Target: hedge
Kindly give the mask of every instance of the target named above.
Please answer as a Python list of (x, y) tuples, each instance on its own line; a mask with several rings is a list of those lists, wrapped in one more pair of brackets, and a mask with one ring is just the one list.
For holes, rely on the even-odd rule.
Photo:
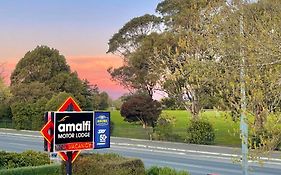
[[(81, 154), (74, 163), (73, 166), (73, 174), (78, 175), (91, 175), (102, 174), (111, 175), (143, 175), (145, 174), (145, 170), (144, 165), (142, 161), (138, 159), (125, 158), (120, 156), (116, 154)], [(63, 163), (62, 166), (62, 170), (65, 171), (65, 163)]]
[(49, 165), (45, 165), (30, 167), (24, 167), (9, 169), (0, 170), (0, 175), (58, 175), (62, 174), (61, 171), (61, 165), (59, 164), (53, 164)]
[(30, 150), (21, 153), (9, 152), (0, 151), (0, 170), (3, 169), (8, 169), (22, 167), (32, 166), (36, 166), (48, 164), (50, 163), (50, 160), (48, 154), (46, 153), (31, 151)]
[(154, 166), (150, 168), (146, 171), (146, 175), (191, 175), (187, 172), (185, 171), (178, 171), (174, 169), (167, 167), (158, 167)]

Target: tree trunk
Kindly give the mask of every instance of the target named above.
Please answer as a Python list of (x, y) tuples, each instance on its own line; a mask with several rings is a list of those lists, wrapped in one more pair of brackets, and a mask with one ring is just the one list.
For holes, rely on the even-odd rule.
[(190, 108), (191, 113), (192, 115), (192, 119), (196, 120), (199, 119), (199, 114), (200, 108), (198, 99), (196, 95), (194, 93), (192, 101)]
[(144, 129), (146, 129), (146, 124), (144, 123), (142, 123)]
[(255, 119), (254, 124), (257, 131), (262, 131), (264, 130), (264, 126), (266, 122), (267, 112), (267, 110), (263, 107), (264, 106), (259, 104), (256, 106), (255, 113)]

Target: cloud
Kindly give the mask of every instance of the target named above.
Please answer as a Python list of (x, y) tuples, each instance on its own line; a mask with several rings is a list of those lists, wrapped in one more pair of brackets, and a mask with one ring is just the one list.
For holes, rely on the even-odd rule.
[(69, 56), (67, 57), (67, 61), (70, 66), (72, 71), (76, 71), (81, 79), (86, 79), (92, 84), (97, 84), (100, 90), (102, 91), (106, 91), (111, 97), (115, 99), (119, 97), (123, 94), (127, 92), (124, 88), (111, 80), (109, 74), (106, 70), (110, 67), (114, 67), (114, 68), (122, 66), (123, 62), (122, 58), (115, 56), (111, 55), (107, 55), (105, 56)]
[(4, 81), (8, 86), (10, 83), (10, 77), (12, 72), (15, 68), (16, 65), (18, 61), (17, 59), (5, 59), (5, 61), (2, 61), (0, 64), (0, 71), (1, 75), (4, 79)]
[[(110, 78), (110, 76), (107, 70), (110, 67), (114, 67), (114, 68), (122, 66), (123, 62), (122, 58), (112, 55), (104, 55), (99, 56), (66, 56), (66, 60), (70, 67), (72, 71), (76, 71), (81, 79), (86, 79), (92, 84), (97, 84), (101, 92), (102, 91), (106, 91), (111, 98), (115, 99), (127, 92), (122, 86), (117, 84), (117, 82), (113, 82)], [(3, 63), (3, 73), (4, 79), (7, 84), (10, 84), (10, 76), (16, 65), (18, 61), (17, 59), (5, 59), (8, 60)]]

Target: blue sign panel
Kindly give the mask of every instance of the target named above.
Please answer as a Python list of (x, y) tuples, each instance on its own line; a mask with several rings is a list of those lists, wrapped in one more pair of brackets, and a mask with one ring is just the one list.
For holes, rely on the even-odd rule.
[(107, 148), (111, 147), (110, 146), (110, 112), (96, 112), (95, 110), (94, 115), (94, 125), (95, 123), (94, 132), (94, 149)]

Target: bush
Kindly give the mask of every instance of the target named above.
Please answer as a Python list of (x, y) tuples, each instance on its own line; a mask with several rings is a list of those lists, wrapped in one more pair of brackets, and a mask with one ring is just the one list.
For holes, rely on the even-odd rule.
[(187, 137), (186, 141), (189, 143), (198, 144), (213, 144), (215, 139), (215, 134), (214, 130), (212, 126), (209, 122), (200, 120), (192, 120), (187, 129)]
[(271, 132), (265, 129), (251, 133), (250, 136), (249, 145), (250, 145), (252, 149), (261, 149), (269, 151), (276, 150), (280, 150), (281, 144), (279, 133), (277, 133)]
[(173, 130), (175, 123), (175, 119), (176, 118), (172, 117), (161, 115), (161, 117), (157, 120), (157, 124), (154, 131), (153, 135), (153, 139), (155, 140), (170, 141), (178, 141), (180, 140), (180, 136), (174, 133)]
[(56, 175), (61, 174), (61, 165), (57, 164), (53, 164), (51, 165), (46, 165), (31, 167), (24, 167), (9, 169), (0, 170), (0, 175)]
[(149, 95), (142, 94), (138, 94), (132, 96), (126, 101), (122, 104), (120, 112), (121, 116), (124, 117), (124, 120), (130, 122), (140, 122), (143, 126), (145, 129), (148, 125), (154, 127), (156, 124), (156, 122), (160, 115), (162, 110), (161, 108), (161, 104), (157, 101), (152, 99)]
[(48, 154), (40, 152), (30, 151), (26, 151), (22, 153), (14, 153), (6, 152), (2, 151), (1, 153), (0, 151), (0, 169), (6, 169), (31, 166), (36, 166), (48, 164), (50, 163), (50, 160)]
[[(144, 165), (142, 161), (138, 159), (133, 159), (125, 158), (115, 154), (102, 154), (104, 155), (98, 154), (81, 154), (74, 163), (73, 166), (73, 174), (78, 175), (86, 175), (99, 174), (103, 174), (112, 175), (143, 175), (145, 174), (145, 170)], [(63, 171), (65, 171), (65, 163), (61, 166), (63, 166)]]
[(185, 171), (177, 171), (174, 169), (173, 169), (166, 167), (156, 167), (154, 166), (150, 168), (146, 171), (146, 175), (189, 175), (189, 173)]

